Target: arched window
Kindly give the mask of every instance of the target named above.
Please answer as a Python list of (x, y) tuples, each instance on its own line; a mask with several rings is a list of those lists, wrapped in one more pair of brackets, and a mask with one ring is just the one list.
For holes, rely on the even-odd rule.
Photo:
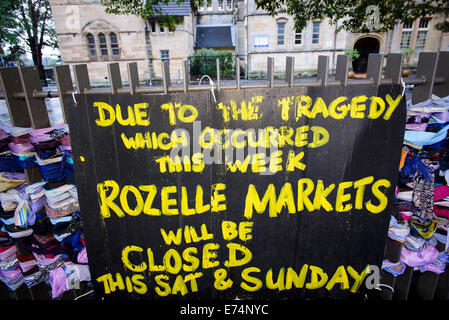
[(95, 40), (94, 36), (92, 34), (88, 33), (86, 36), (87, 41), (88, 49), (89, 56), (92, 56), (93, 57), (97, 55), (96, 51)]
[(108, 52), (106, 38), (103, 33), (99, 33), (98, 35), (100, 47), (101, 56), (108, 56)]
[(117, 56), (119, 55), (119, 51), (118, 40), (117, 35), (113, 32), (111, 32), (109, 36), (110, 36), (111, 51), (113, 56)]

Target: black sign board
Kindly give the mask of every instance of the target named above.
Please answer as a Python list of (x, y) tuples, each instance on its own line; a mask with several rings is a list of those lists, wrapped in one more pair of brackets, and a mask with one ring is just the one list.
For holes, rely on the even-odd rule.
[(97, 295), (106, 298), (147, 299), (259, 299), (348, 298), (364, 285), (368, 265), (381, 265), (396, 183), (403, 139), (406, 110), (399, 85), (350, 85), (345, 86), (251, 89), (173, 93), (162, 95), (76, 95), (77, 104), (68, 96), (68, 111), (77, 185), (91, 273)]

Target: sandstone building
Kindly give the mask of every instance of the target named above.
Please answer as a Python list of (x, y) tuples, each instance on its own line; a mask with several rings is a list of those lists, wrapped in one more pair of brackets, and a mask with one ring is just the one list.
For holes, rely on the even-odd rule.
[(342, 54), (346, 48), (357, 48), (362, 55), (353, 69), (363, 72), (366, 68), (366, 58), (370, 52), (400, 52), (409, 47), (416, 48), (410, 62), (416, 62), (419, 52), (428, 51), (449, 50), (449, 36), (434, 29), (435, 19), (424, 17), (406, 25), (398, 24), (391, 32), (367, 34), (356, 34), (344, 31), (335, 34), (335, 27), (326, 20), (318, 21), (310, 21), (304, 30), (295, 30), (292, 17), (285, 15), (273, 17), (264, 11), (257, 9), (254, 0), (213, 0), (210, 6), (192, 8), (188, 0), (179, 5), (162, 5), (164, 11), (182, 18), (182, 23), (173, 31), (162, 28), (156, 16), (145, 19), (133, 15), (123, 16), (106, 14), (99, 0), (50, 0), (63, 64), (87, 64), (92, 82), (102, 82), (107, 74), (106, 63), (116, 61), (121, 64), (122, 78), (126, 82), (126, 62), (137, 61), (140, 79), (150, 81), (161, 77), (161, 61), (168, 60), (170, 64), (170, 75), (172, 82), (182, 79), (182, 61), (201, 48), (211, 48), (229, 51), (240, 59), (246, 75), (265, 71), (267, 57), (275, 57), (275, 71), (283, 71), (285, 67), (285, 56), (295, 56), (295, 70), (316, 70), (318, 55), (330, 55), (332, 68), (334, 46), (337, 54)]

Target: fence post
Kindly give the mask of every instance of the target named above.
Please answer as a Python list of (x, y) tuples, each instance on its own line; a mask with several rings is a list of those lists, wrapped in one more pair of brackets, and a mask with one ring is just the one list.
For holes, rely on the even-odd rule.
[(139, 79), (137, 62), (132, 62), (127, 64), (127, 68), (129, 83), (130, 90), (130, 94), (136, 94), (136, 90), (139, 86)]
[(393, 85), (394, 84), (401, 84), (402, 70), (403, 58), (403, 54), (399, 53), (389, 53), (387, 56), (385, 75), (386, 80), (387, 79), (391, 79)]
[(108, 63), (108, 71), (111, 93), (113, 94), (117, 93), (117, 90), (122, 87), (122, 83), (119, 63)]
[(329, 56), (325, 56), (321, 55), (318, 58), (317, 75), (317, 79), (321, 81), (321, 85), (324, 86), (326, 86), (328, 82), (328, 78), (329, 60)]
[(77, 90), (78, 95), (79, 94), (84, 94), (84, 91), (91, 88), (89, 78), (87, 66), (86, 64), (80, 64), (78, 65), (74, 65), (73, 68)]
[(61, 105), (64, 122), (67, 123), (67, 112), (66, 95), (74, 90), (69, 66), (67, 65), (54, 66), (54, 72), (58, 90), (59, 96), (59, 100)]
[(18, 127), (29, 127), (31, 123), (27, 108), (27, 105), (24, 99), (19, 98), (14, 95), (17, 93), (23, 92), (22, 85), (20, 78), (19, 71), (17, 67), (11, 67), (7, 68), (0, 68), (0, 78), (3, 85), (8, 111), (12, 125)]
[[(13, 102), (10, 106), (11, 110), (9, 115), (14, 126), (17, 126), (17, 123), (21, 123), (24, 127), (28, 127), (31, 122), (33, 129), (45, 128), (50, 126), (48, 114), (44, 100), (38, 99), (33, 97), (34, 91), (42, 91), (42, 88), (37, 67), (24, 67), (26, 68), (17, 69), (11, 72), (1, 72), (2, 81), (5, 86), (5, 90), (17, 90), (16, 92), (10, 91), (9, 95), (13, 95), (23, 92), (25, 100), (26, 108), (21, 115), (13, 109), (16, 106), (23, 108), (22, 104)], [(17, 289), (14, 293), (17, 299), (21, 299), (46, 300), (50, 299), (48, 288), (45, 281), (32, 287), (27, 290), (22, 286)], [(29, 185), (42, 180), (42, 177), (37, 166), (25, 171)], [(29, 252), (16, 243), (17, 250), (20, 252)], [(17, 79), (9, 79), (13, 85), (9, 86), (7, 77), (12, 75)]]
[(32, 127), (35, 129), (50, 127), (50, 122), (45, 102), (45, 100), (40, 98), (33, 98), (33, 91), (42, 91), (41, 83), (38, 71), (36, 65), (31, 67), (20, 68), (19, 72), (23, 88), (25, 95), (25, 99), (28, 109), (29, 114), (31, 121)]
[(445, 51), (447, 52), (441, 52), (439, 53), (438, 64), (436, 73), (436, 77), (440, 77), (444, 78), (444, 79), (443, 83), (435, 84), (433, 88), (433, 93), (438, 96), (440, 97), (444, 97), (449, 95), (449, 52)]
[(348, 82), (348, 78), (349, 60), (349, 56), (347, 55), (338, 55), (337, 58), (336, 73), (335, 78), (336, 80), (341, 82), (341, 85), (346, 86)]
[(384, 56), (383, 54), (376, 54), (370, 53), (368, 59), (367, 72), (366, 79), (371, 80), (372, 80), (374, 85), (379, 85), (381, 79)]
[(418, 62), (418, 66), (416, 74), (416, 78), (421, 78), (425, 80), (425, 84), (415, 85), (413, 90), (412, 97), (412, 103), (415, 104), (425, 101), (431, 98), (436, 72), (438, 56), (438, 52), (421, 52), (419, 56)]
[(221, 87), (221, 83), (220, 70), (220, 62), (219, 58), (216, 58), (216, 69), (217, 79), (216, 77), (217, 83), (217, 91), (220, 91)]
[(189, 79), (190, 61), (187, 59), (183, 61), (182, 70), (183, 68), (183, 84), (184, 92), (187, 92), (189, 88)]
[(273, 88), (274, 86), (274, 58), (272, 57), (268, 57), (267, 60), (267, 74), (268, 86), (269, 88)]
[(286, 58), (286, 73), (285, 79), (289, 86), (290, 87), (294, 86), (293, 85), (294, 75), (294, 61), (295, 61), (294, 57), (289, 56), (287, 57)]
[(236, 81), (236, 86), (239, 91), (241, 87), (240, 80), (240, 60), (236, 55), (235, 59)]
[(163, 81), (164, 93), (167, 94), (170, 84), (170, 79), (169, 62), (167, 61), (162, 61), (162, 71)]

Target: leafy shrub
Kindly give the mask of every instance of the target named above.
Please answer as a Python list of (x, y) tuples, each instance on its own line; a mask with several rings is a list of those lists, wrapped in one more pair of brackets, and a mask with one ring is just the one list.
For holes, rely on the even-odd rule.
[(190, 65), (190, 75), (194, 77), (200, 77), (206, 74), (213, 78), (217, 78), (216, 69), (216, 59), (219, 59), (221, 77), (225, 77), (234, 74), (234, 63), (232, 53), (218, 50), (210, 49), (202, 49), (197, 51), (193, 56), (189, 57)]

